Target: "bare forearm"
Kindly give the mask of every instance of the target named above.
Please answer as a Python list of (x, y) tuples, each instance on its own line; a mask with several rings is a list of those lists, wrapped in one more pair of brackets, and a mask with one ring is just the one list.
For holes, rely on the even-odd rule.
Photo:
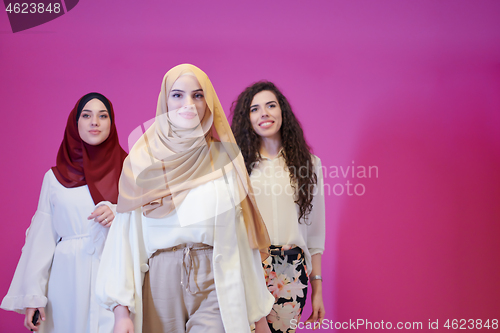
[(321, 254), (316, 254), (311, 257), (312, 263), (312, 271), (310, 277), (310, 281), (312, 289), (311, 299), (312, 301), (312, 311), (311, 315), (308, 319), (307, 322), (321, 323), (325, 315), (325, 311), (323, 302), (322, 291), (322, 279), (317, 276), (321, 276)]
[[(317, 276), (321, 276), (322, 274), (321, 259), (322, 261), (322, 254), (316, 254), (311, 257), (312, 265), (312, 270), (310, 276), (312, 277)], [(310, 281), (312, 289), (312, 294), (321, 294), (322, 292), (322, 280), (318, 279)]]

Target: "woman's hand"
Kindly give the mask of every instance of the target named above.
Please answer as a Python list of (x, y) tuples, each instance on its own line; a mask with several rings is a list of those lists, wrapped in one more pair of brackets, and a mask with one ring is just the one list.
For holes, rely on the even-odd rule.
[(259, 321), (255, 323), (255, 333), (271, 333), (266, 317), (264, 317), (259, 320)]
[(45, 316), (44, 307), (40, 307), (38, 309), (40, 313), (40, 315), (39, 319), (36, 324), (37, 325), (33, 325), (32, 321), (34, 314), (37, 309), (37, 308), (26, 308), (25, 318), (24, 323), (24, 325), (28, 330), (33, 331), (38, 331), (41, 323), (41, 321), (45, 321)]
[(104, 227), (110, 227), (111, 223), (114, 219), (114, 215), (111, 209), (106, 205), (100, 205), (94, 210), (88, 218), (88, 220), (94, 219), (95, 222), (99, 223)]
[(113, 312), (114, 312), (115, 321), (113, 333), (134, 333), (134, 325), (132, 320), (131, 320), (129, 311), (127, 307), (120, 305), (119, 305), (114, 308)]
[[(307, 319), (306, 323), (310, 322), (311, 323), (319, 323), (314, 325), (314, 329), (321, 327), (321, 324), (325, 316), (325, 310), (323, 301), (322, 292), (321, 288), (315, 287), (312, 296), (312, 302), (311, 304), (312, 308), (312, 312), (311, 316)], [(316, 280), (311, 282), (319, 284), (322, 283), (321, 280)]]

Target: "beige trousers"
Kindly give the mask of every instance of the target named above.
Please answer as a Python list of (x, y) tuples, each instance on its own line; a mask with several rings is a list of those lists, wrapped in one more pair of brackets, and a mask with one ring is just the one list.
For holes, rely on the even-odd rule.
[(182, 333), (186, 332), (193, 333), (223, 333), (224, 329), (220, 313), (214, 281), (212, 260), (213, 248), (204, 244), (185, 244), (175, 247), (157, 251), (149, 260), (149, 270), (146, 274), (143, 286), (143, 333)]

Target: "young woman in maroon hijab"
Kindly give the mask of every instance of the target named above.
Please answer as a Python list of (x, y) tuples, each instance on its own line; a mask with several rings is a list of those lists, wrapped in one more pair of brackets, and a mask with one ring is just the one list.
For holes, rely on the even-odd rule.
[[(113, 108), (108, 99), (99, 93), (89, 93), (79, 100), (69, 116), (64, 135), (57, 157), (56, 165), (45, 174), (37, 210), (28, 230), (25, 244), (9, 290), (1, 304), (2, 309), (25, 313), (24, 326), (31, 331), (46, 332), (104, 333), (113, 331), (113, 314), (103, 309), (95, 302), (94, 287), (98, 265), (109, 227), (114, 219), (118, 194), (118, 181), (126, 153), (119, 145)], [(36, 309), (40, 314), (40, 319), (34, 320)]]

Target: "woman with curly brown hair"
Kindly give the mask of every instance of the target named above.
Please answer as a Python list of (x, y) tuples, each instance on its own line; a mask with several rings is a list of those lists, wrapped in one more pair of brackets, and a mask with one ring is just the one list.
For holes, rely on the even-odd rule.
[(271, 312), (267, 317), (270, 329), (274, 332), (294, 332), (305, 304), (308, 280), (312, 283), (312, 313), (307, 322), (321, 322), (325, 314), (322, 296), (321, 257), (324, 250), (325, 234), (325, 221), (323, 183), (320, 159), (311, 153), (310, 148), (305, 140), (302, 129), (286, 98), (272, 82), (260, 81), (246, 88), (232, 105), (232, 130), (243, 155), (246, 167), (251, 179), (257, 203), (271, 238), (270, 257), (263, 262), (268, 289), (275, 297), (275, 303)]

